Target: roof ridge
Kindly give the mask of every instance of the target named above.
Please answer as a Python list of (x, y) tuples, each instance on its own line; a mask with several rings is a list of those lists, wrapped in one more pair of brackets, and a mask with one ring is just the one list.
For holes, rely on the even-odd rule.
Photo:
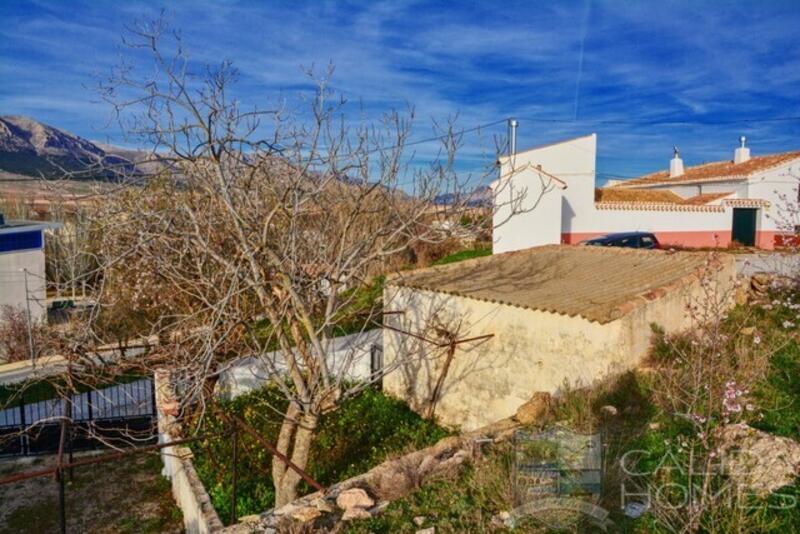
[[(617, 247), (578, 247), (566, 245), (548, 245), (476, 259), (484, 262), (496, 256), (498, 265), (486, 266), (493, 271), (499, 268), (495, 274), (488, 277), (486, 269), (471, 272), (467, 261), (474, 266), (480, 262), (470, 260), (416, 271), (427, 271), (427, 276), (411, 276), (406, 279), (388, 281), (389, 285), (458, 296), (463, 298), (500, 304), (571, 317), (578, 316), (588, 321), (603, 324), (619, 319), (638, 307), (666, 294), (671, 289), (698, 279), (709, 269), (715, 271), (732, 262), (732, 255), (723, 252), (661, 251), (629, 249)], [(561, 271), (565, 262), (572, 263), (569, 253), (577, 253), (584, 258), (582, 270), (576, 263), (577, 273), (586, 273), (601, 265), (607, 265), (604, 256), (627, 256), (626, 269), (631, 272), (643, 270), (649, 272), (655, 269), (660, 273), (646, 283), (637, 281), (635, 290), (616, 295), (613, 283), (595, 295), (598, 300), (582, 291), (568, 291), (555, 298), (551, 288), (539, 294), (534, 301), (519, 297), (519, 292), (530, 292), (532, 288), (547, 285), (556, 279), (561, 280), (570, 275)], [(527, 272), (536, 265), (535, 253), (550, 250), (565, 254), (562, 258), (551, 256), (540, 262), (535, 271)], [(532, 254), (531, 261), (519, 261), (506, 267), (500, 258), (518, 257), (525, 254)], [(448, 267), (463, 271), (452, 277), (448, 277), (449, 272), (436, 267)], [(585, 284), (588, 278), (579, 274), (580, 284)], [(583, 306), (580, 299), (588, 299)], [(639, 261), (639, 257), (651, 259)], [(494, 287), (506, 287), (497, 291)], [(524, 265), (523, 272), (518, 269)], [(564, 300), (560, 305), (558, 299)]]
[(563, 246), (558, 244), (549, 244), (529, 248), (492, 254), (441, 265), (430, 265), (426, 267), (420, 267), (413, 269), (401, 271), (397, 271), (386, 275), (386, 283), (406, 276), (409, 277), (414, 276), (422, 272), (434, 272), (439, 271), (443, 272), (457, 268), (492, 261), (492, 259), (503, 256), (508, 257), (525, 253), (535, 249), (541, 250), (547, 248), (557, 248)]
[[(705, 162), (699, 164), (686, 167), (682, 175), (670, 178), (668, 170), (663, 169), (625, 180), (611, 188), (630, 189), (649, 185), (679, 183), (689, 183), (695, 181), (711, 181), (735, 177), (737, 178), (746, 177), (783, 165), (790, 161), (800, 158), (800, 149), (788, 151), (758, 155), (738, 164), (729, 159)], [(734, 168), (727, 171), (721, 170), (719, 174), (694, 178), (687, 176), (693, 172), (716, 166), (724, 166), (733, 164)], [(777, 159), (774, 163), (759, 168), (747, 169), (753, 165), (749, 162), (757, 162), (770, 159)]]
[[(514, 156), (528, 152), (549, 147), (572, 142), (577, 140), (595, 136), (597, 132), (591, 132), (593, 133), (573, 137), (537, 145), (523, 150), (519, 150), (515, 152)], [(507, 153), (502, 155), (498, 156), (497, 160), (501, 161), (510, 157)]]

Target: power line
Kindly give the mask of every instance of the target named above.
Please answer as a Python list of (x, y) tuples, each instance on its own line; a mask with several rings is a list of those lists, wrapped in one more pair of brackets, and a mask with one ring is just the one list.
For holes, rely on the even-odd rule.
[(604, 125), (717, 125), (784, 122), (800, 121), (800, 116), (769, 117), (761, 118), (750, 118), (723, 120), (709, 120), (695, 119), (691, 120), (655, 119), (566, 119), (522, 116), (516, 118), (533, 122), (546, 123), (586, 123)]
[(450, 137), (452, 135), (457, 136), (476, 131), (493, 126), (506, 122), (510, 118), (505, 117), (493, 122), (479, 125), (466, 129), (461, 130), (452, 134), (444, 134), (430, 138), (406, 143), (392, 148), (398, 148), (401, 146), (412, 146), (425, 143), (443, 139)]
[(389, 151), (442, 140), (447, 138), (460, 136), (464, 134), (477, 131), (504, 123), (508, 121), (511, 117), (505, 117), (492, 122), (481, 124), (468, 128), (458, 130), (454, 132), (450, 132), (429, 138), (406, 142), (386, 147), (377, 147), (367, 150), (347, 154), (337, 155), (331, 158), (318, 156), (312, 159), (322, 162), (347, 158), (356, 155), (360, 155), (372, 154), (376, 152)]

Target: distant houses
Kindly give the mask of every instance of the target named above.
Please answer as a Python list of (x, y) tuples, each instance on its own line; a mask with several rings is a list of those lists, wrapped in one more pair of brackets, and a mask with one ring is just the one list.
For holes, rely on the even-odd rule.
[(556, 243), (572, 244), (607, 233), (634, 231), (654, 232), (662, 244), (686, 247), (725, 247), (733, 242), (771, 250), (781, 244), (787, 233), (794, 233), (782, 220), (781, 208), (784, 203), (797, 201), (800, 178), (800, 151), (757, 156), (752, 156), (743, 138), (730, 159), (686, 168), (676, 148), (668, 169), (634, 179), (615, 181), (601, 190), (596, 188), (596, 134), (586, 136), (534, 148), (500, 158), (500, 177), (492, 184), (495, 191), (495, 213), (494, 252), (503, 252)]

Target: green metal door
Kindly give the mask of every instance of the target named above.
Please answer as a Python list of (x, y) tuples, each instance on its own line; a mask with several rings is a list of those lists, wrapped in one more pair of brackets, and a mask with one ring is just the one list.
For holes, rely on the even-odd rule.
[(757, 209), (753, 208), (733, 208), (732, 239), (742, 245), (747, 246), (755, 246), (756, 225)]

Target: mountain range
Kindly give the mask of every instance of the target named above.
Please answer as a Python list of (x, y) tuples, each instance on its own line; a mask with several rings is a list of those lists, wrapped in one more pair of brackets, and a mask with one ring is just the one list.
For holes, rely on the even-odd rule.
[[(148, 152), (125, 149), (84, 139), (78, 136), (28, 117), (7, 115), (0, 117), (0, 182), (8, 184), (24, 181), (32, 177), (60, 178), (66, 176), (73, 180), (94, 180), (115, 181), (124, 176), (145, 176), (154, 174), (168, 165), (154, 157)], [(457, 196), (452, 193), (438, 195), (434, 200), (435, 204), (444, 205), (463, 203), (473, 207), (485, 207), (491, 204), (491, 190), (485, 186)]]
[(493, 192), (489, 186), (476, 186), (473, 190), (461, 192), (458, 194), (450, 193), (446, 193), (438, 195), (433, 200), (434, 204), (441, 205), (452, 205), (457, 204), (468, 207), (479, 207), (486, 208), (492, 206)]
[(72, 179), (95, 179), (113, 180), (124, 175), (138, 174), (142, 171), (136, 165), (146, 162), (146, 154), (92, 142), (60, 129), (23, 116), (0, 116), (0, 171), (27, 176), (61, 177), (68, 173)]

